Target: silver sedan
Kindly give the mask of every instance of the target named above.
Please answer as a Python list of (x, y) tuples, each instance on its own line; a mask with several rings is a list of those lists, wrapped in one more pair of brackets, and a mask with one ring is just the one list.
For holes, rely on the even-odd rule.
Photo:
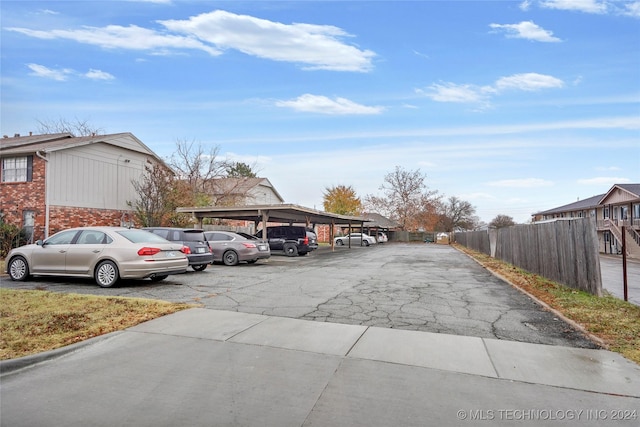
[(205, 235), (213, 254), (214, 262), (222, 262), (226, 265), (232, 266), (236, 265), (240, 262), (254, 263), (261, 259), (265, 259), (271, 257), (271, 252), (268, 243), (260, 240), (250, 240), (234, 232), (222, 231), (206, 231)]
[(347, 244), (368, 246), (376, 243), (376, 239), (373, 237), (365, 233), (352, 233), (347, 235), (334, 238), (335, 245), (341, 246)]
[(84, 277), (93, 278), (99, 286), (107, 288), (115, 285), (119, 279), (138, 279), (149, 278), (154, 281), (160, 281), (172, 274), (184, 273), (189, 265), (181, 244), (172, 243), (152, 233), (143, 230), (120, 227), (80, 227), (58, 232), (44, 241), (38, 240), (35, 244), (25, 245), (11, 250), (6, 257), (7, 272), (12, 280), (21, 281), (27, 280), (30, 275)]

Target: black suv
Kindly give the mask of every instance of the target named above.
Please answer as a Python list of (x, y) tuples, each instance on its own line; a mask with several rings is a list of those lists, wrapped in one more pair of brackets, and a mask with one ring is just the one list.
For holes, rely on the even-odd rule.
[(168, 227), (148, 227), (144, 229), (162, 237), (172, 242), (177, 242), (188, 248), (187, 256), (189, 264), (195, 271), (201, 271), (206, 269), (207, 265), (213, 263), (213, 255), (210, 249), (205, 236), (204, 230), (200, 229), (172, 228)]
[[(267, 232), (267, 239), (271, 251), (283, 251), (288, 256), (292, 256), (304, 255), (318, 248), (317, 237), (315, 233), (303, 226), (271, 226), (266, 228)], [(262, 239), (262, 229), (255, 234), (255, 236)]]

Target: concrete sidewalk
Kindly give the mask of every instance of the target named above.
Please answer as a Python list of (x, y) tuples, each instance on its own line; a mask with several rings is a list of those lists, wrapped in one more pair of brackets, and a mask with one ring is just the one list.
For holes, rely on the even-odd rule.
[(600, 425), (611, 420), (617, 425), (637, 425), (640, 421), (640, 367), (613, 352), (403, 330), (319, 322), (204, 309), (193, 309), (159, 318), (96, 341), (73, 352), (11, 373), (9, 364), (3, 364), (0, 411), (2, 426), (64, 425), (69, 426), (208, 426), (231, 425), (254, 426), (364, 426), (552, 425)]

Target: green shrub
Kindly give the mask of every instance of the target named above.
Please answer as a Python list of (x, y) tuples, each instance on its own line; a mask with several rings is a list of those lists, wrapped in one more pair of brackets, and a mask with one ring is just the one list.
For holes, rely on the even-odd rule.
[(23, 229), (11, 224), (5, 222), (0, 214), (0, 258), (5, 258), (10, 249), (11, 249), (27, 243), (27, 237)]

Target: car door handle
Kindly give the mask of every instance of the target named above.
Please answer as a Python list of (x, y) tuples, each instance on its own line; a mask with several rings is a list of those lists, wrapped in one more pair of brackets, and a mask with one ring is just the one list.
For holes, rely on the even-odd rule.
[(66, 250), (59, 250), (59, 253), (66, 253)]
[(91, 252), (98, 254), (96, 253), (98, 253), (101, 251), (96, 249)]

